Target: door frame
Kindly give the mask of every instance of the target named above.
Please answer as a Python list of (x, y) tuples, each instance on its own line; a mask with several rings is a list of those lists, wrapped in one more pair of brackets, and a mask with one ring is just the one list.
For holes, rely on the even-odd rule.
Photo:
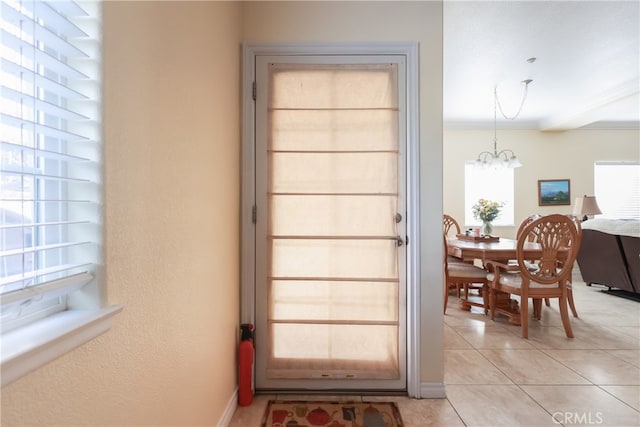
[(256, 193), (255, 155), (255, 117), (254, 84), (256, 77), (255, 61), (257, 56), (266, 55), (272, 56), (285, 55), (404, 55), (406, 59), (406, 135), (407, 139), (406, 156), (406, 201), (407, 207), (406, 230), (407, 234), (406, 265), (406, 352), (407, 392), (410, 397), (420, 397), (420, 285), (420, 257), (419, 232), (420, 228), (419, 189), (419, 177), (418, 44), (414, 42), (381, 42), (379, 43), (347, 43), (329, 44), (307, 43), (243, 43), (242, 86), (242, 136), (241, 159), (242, 174), (241, 183), (241, 211), (240, 226), (241, 230), (240, 315), (241, 323), (255, 323), (255, 285), (256, 279), (255, 262), (256, 258), (255, 223), (258, 214), (255, 207)]

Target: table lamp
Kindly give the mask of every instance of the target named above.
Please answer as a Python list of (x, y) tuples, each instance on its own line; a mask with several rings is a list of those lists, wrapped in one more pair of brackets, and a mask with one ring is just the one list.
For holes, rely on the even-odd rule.
[(573, 213), (573, 215), (578, 217), (582, 216), (582, 222), (588, 220), (588, 216), (591, 215), (602, 214), (602, 213), (596, 201), (595, 196), (588, 196), (584, 195), (583, 197), (579, 197), (575, 198)]

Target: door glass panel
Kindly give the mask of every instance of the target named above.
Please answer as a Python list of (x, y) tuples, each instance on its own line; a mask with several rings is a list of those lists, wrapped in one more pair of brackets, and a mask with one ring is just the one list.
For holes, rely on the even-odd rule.
[[(396, 227), (394, 222), (389, 221), (397, 212), (397, 195), (364, 195), (357, 197), (347, 197), (340, 195), (273, 195), (270, 199), (272, 204), (271, 208), (273, 213), (271, 227), (274, 236), (299, 236), (312, 235), (335, 236), (370, 236), (380, 233), (386, 236), (394, 234)], [(367, 211), (367, 220), (363, 221), (354, 212)], [(313, 217), (313, 221), (308, 220)]]
[(328, 64), (272, 63), (268, 65), (268, 98), (266, 108), (266, 200), (268, 211), (266, 231), (266, 320), (267, 347), (266, 376), (270, 379), (399, 379), (402, 371), (400, 365), (401, 291), (400, 250), (396, 238), (402, 231), (395, 219), (400, 209), (399, 152), (398, 65), (394, 63), (374, 64)]
[(272, 238), (272, 257), (271, 264), (272, 278), (339, 278), (343, 279), (366, 278), (393, 279), (397, 280), (398, 270), (396, 252), (396, 242), (389, 237), (385, 240), (372, 238), (367, 240), (344, 239), (286, 239)]
[(277, 152), (270, 155), (271, 170), (271, 188), (273, 193), (306, 193), (335, 194), (358, 193), (374, 194), (378, 193), (393, 194), (397, 193), (397, 153), (375, 152), (377, 153), (363, 152), (352, 153), (348, 152), (317, 152), (285, 153)]
[(272, 282), (272, 319), (277, 321), (290, 320), (310, 320), (315, 319), (363, 321), (372, 322), (394, 322), (398, 316), (398, 308), (387, 301), (396, 301), (398, 297), (397, 282), (385, 282), (359, 281), (341, 281), (337, 282), (313, 280), (307, 281), (280, 280)]

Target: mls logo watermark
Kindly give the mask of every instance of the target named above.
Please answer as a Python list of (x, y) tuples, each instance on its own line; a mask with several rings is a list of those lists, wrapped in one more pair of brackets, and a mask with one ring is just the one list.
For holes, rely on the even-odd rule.
[(552, 419), (555, 424), (574, 425), (572, 424), (587, 425), (598, 425), (603, 424), (604, 421), (602, 412), (554, 412), (552, 415)]

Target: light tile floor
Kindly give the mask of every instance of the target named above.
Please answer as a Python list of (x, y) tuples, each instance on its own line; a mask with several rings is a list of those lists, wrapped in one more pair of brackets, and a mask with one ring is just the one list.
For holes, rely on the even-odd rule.
[(551, 300), (551, 307), (543, 306), (542, 320), (529, 322), (529, 340), (521, 339), (519, 327), (509, 325), (504, 318), (498, 317), (493, 322), (478, 309), (467, 312), (458, 309), (456, 297), (450, 297), (445, 319), (445, 379), (446, 399), (411, 399), (406, 397), (257, 395), (252, 406), (238, 408), (229, 427), (259, 427), (268, 400), (276, 398), (291, 399), (376, 399), (397, 401), (405, 426), (571, 426), (575, 425), (640, 426), (640, 303), (605, 294), (600, 286), (587, 287), (577, 276), (574, 280), (574, 296), (579, 318), (571, 318), (575, 339), (566, 338), (560, 319), (557, 300)]

